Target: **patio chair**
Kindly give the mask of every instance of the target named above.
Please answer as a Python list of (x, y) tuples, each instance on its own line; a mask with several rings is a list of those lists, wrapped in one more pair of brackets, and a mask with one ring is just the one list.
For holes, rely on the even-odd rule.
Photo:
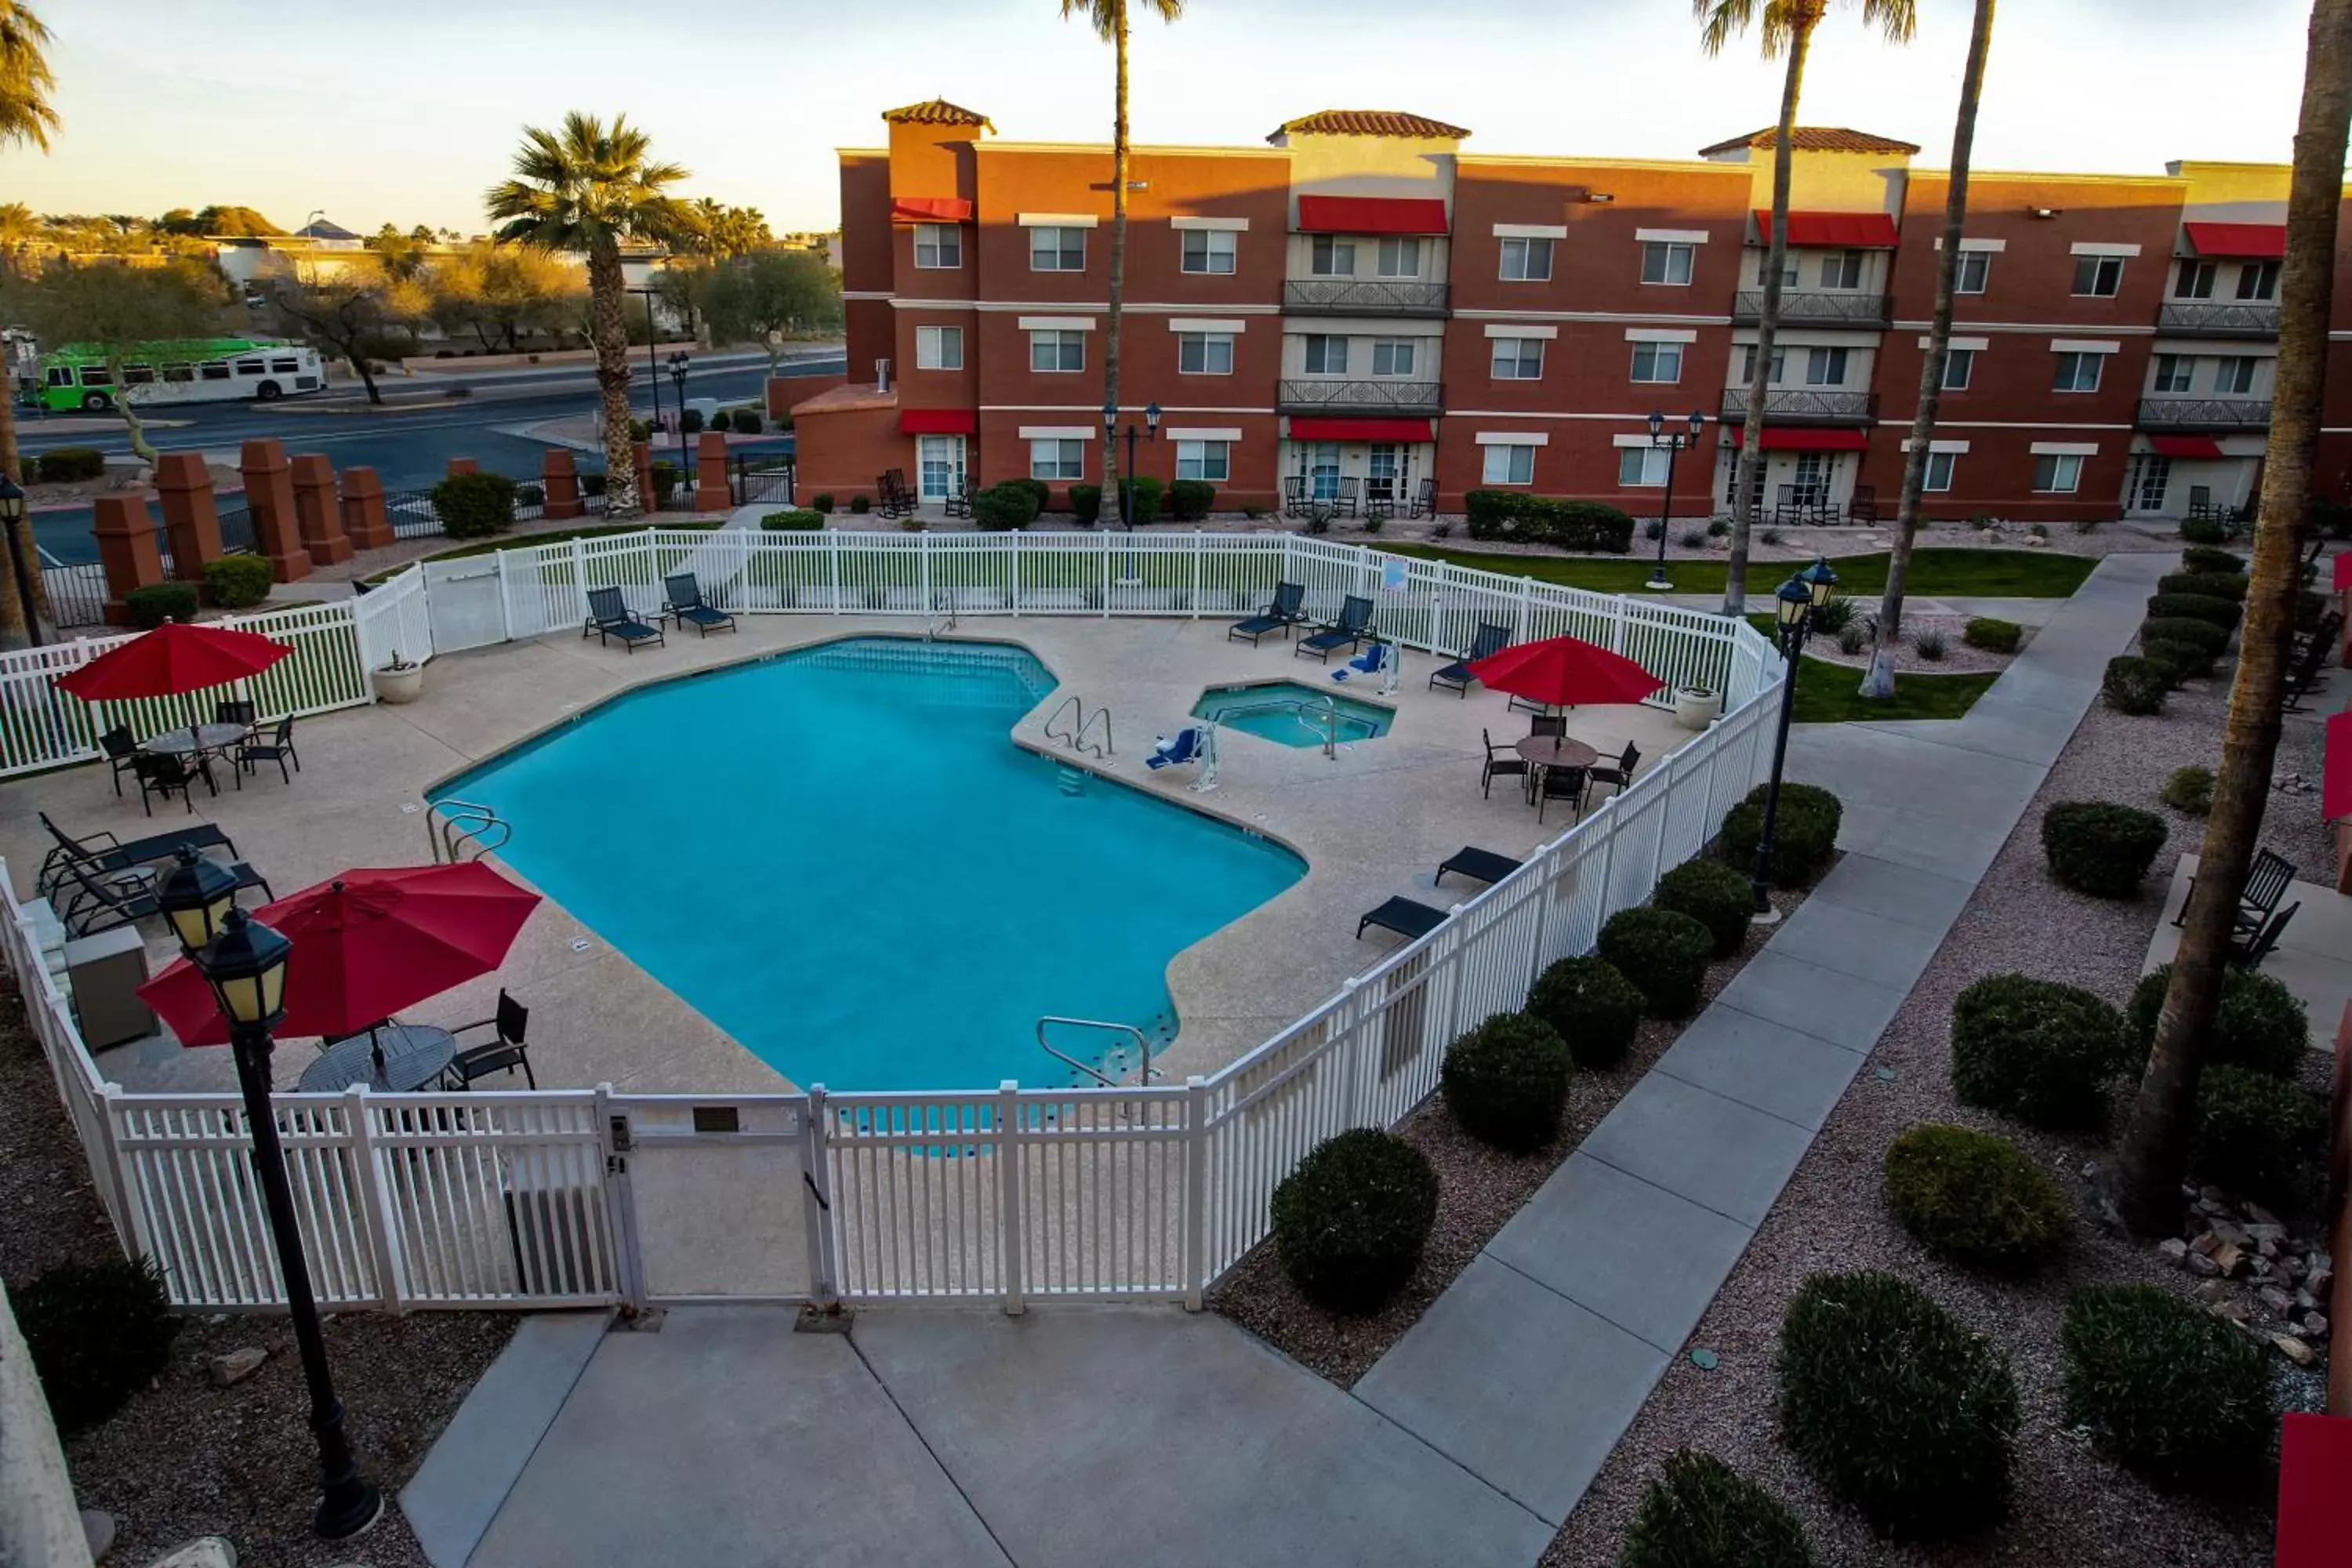
[(1772, 512), (1772, 522), (1776, 525), (1803, 521), (1797, 498), (1797, 486), (1792, 483), (1783, 483), (1777, 487), (1775, 504)]
[(1875, 525), (1879, 520), (1878, 505), (1874, 486), (1856, 484), (1844, 510), (1847, 521), (1859, 524)]
[(1538, 712), (1530, 721), (1529, 738), (1547, 737), (1564, 738), (1566, 720), (1564, 715)]
[(291, 784), (287, 764), (292, 763), (292, 771), (300, 772), (300, 763), (292, 738), (293, 718), (286, 717), (278, 721), (267, 741), (249, 739), (237, 746), (233, 758), (240, 791), (244, 773), (256, 770), (260, 763), (274, 763), (279, 767), (282, 782)]
[(1390, 487), (1384, 481), (1366, 496), (1364, 516), (1368, 522), (1388, 521), (1395, 516), (1395, 502)]
[(1438, 928), (1450, 917), (1447, 912), (1403, 897), (1391, 897), (1375, 909), (1360, 917), (1355, 938), (1360, 940), (1367, 927), (1378, 927), (1395, 932), (1410, 940), (1417, 940)]
[(633, 617), (617, 586), (591, 589), (588, 594), (590, 612), (583, 636), (596, 635), (604, 647), (611, 637), (620, 637), (631, 655), (640, 643), (667, 644), (663, 632)]
[(1429, 518), (1435, 516), (1436, 500), (1436, 480), (1432, 477), (1423, 479), (1415, 491), (1408, 516), (1414, 519)]
[(969, 519), (971, 514), (971, 492), (968, 479), (957, 482), (951, 489), (945, 500), (945, 515), (951, 519)]
[(1529, 763), (1512, 746), (1498, 747), (1492, 742), (1490, 732), (1482, 728), (1482, 737), (1486, 749), (1486, 756), (1482, 769), (1482, 796), (1491, 799), (1491, 782), (1495, 776), (1517, 776), (1522, 780), (1522, 793), (1525, 794), (1525, 782), (1531, 770)]
[(133, 733), (126, 725), (112, 730), (99, 737), (99, 743), (108, 761), (115, 792), (120, 799), (122, 795), (121, 775), (134, 770), (136, 760), (141, 754)]
[(1301, 584), (1283, 582), (1277, 584), (1271, 602), (1258, 614), (1234, 624), (1228, 629), (1229, 641), (1245, 637), (1255, 647), (1263, 636), (1278, 629), (1287, 637), (1294, 627), (1306, 622), (1303, 607), (1305, 587)]
[(236, 724), (248, 731), (254, 730), (258, 724), (257, 705), (251, 701), (224, 700), (216, 703), (215, 722), (220, 724)]
[(457, 1050), (440, 1080), (447, 1089), (464, 1090), (475, 1080), (494, 1072), (511, 1073), (520, 1068), (530, 1089), (536, 1090), (535, 1077), (528, 1058), (525, 1037), (530, 1010), (501, 988), (495, 1017), (457, 1026), (449, 1032), (456, 1037), (481, 1028), (496, 1031), (490, 1042)]
[(1287, 476), (1283, 480), (1283, 511), (1285, 516), (1297, 517), (1305, 515), (1307, 510), (1305, 479), (1300, 476)]
[(2275, 912), (2244, 942), (2232, 940), (2229, 962), (2238, 967), (2249, 970), (2257, 969), (2275, 947), (2281, 936), (2301, 906), (2298, 902)]
[[(86, 936), (163, 913), (152, 884), (118, 873), (109, 878), (78, 862), (68, 872), (64, 886), (64, 903), (56, 906), (59, 918), (75, 937)], [(259, 889), (266, 902), (275, 900), (268, 880), (246, 862), (233, 862), (226, 866), (236, 889)]]
[(736, 630), (736, 622), (732, 616), (709, 605), (703, 599), (696, 574), (689, 572), (667, 575), (665, 579), (666, 611), (683, 624), (692, 624), (705, 637), (711, 629)]
[(1467, 686), (1477, 679), (1468, 667), (1507, 647), (1510, 637), (1510, 628), (1489, 623), (1480, 623), (1472, 644), (1463, 658), (1432, 673), (1428, 684), (1431, 690), (1442, 685), (1455, 690), (1458, 698), (1466, 696)]
[(1589, 770), (1588, 784), (1609, 784), (1621, 793), (1630, 785), (1640, 758), (1637, 745), (1629, 742), (1618, 755), (1609, 759), (1608, 765), (1596, 766)]
[(2301, 710), (2303, 700), (2320, 684), (2325, 668), (2332, 650), (2329, 643), (2315, 638), (2309, 645), (2297, 652), (2287, 677), (2283, 711), (2294, 712)]
[(37, 812), (39, 822), (55, 841), (37, 874), (37, 890), (46, 896), (72, 866), (79, 865), (96, 875), (124, 872), (147, 864), (173, 859), (183, 847), (201, 851), (224, 847), (233, 858), (236, 852), (232, 839), (216, 825), (205, 824), (123, 842), (110, 831), (100, 830), (79, 839), (63, 832), (44, 812)]
[(2189, 489), (2189, 518), (2192, 521), (2217, 520), (2218, 514), (2211, 498), (2211, 490), (2209, 486), (2196, 485)]
[(1466, 846), (1439, 864), (1433, 886), (1440, 884), (1446, 871), (1452, 870), (1470, 879), (1493, 884), (1500, 881), (1522, 867), (1523, 861), (1491, 851)]
[[(2235, 929), (2241, 935), (2250, 935), (2259, 931), (2294, 880), (2295, 864), (2266, 847), (2259, 849), (2250, 868), (2232, 921)], [(2196, 879), (2192, 875), (2179, 911), (2172, 922), (2176, 928), (2183, 926), (2189, 900), (2193, 898)]]
[(194, 807), (191, 785), (204, 775), (200, 768), (193, 767), (176, 754), (142, 754), (133, 762), (133, 773), (140, 788), (144, 814), (152, 818), (153, 800), (160, 797), (169, 799), (175, 792), (183, 798), (187, 811), (192, 814)]
[(1332, 502), (1335, 515), (1351, 518), (1359, 516), (1361, 482), (1357, 477), (1350, 476), (1339, 479), (1336, 497)]
[(1590, 769), (1548, 764), (1538, 771), (1535, 793), (1538, 808), (1538, 823), (1544, 822), (1546, 803), (1554, 798), (1571, 801), (1576, 817), (1580, 817), (1590, 784)]
[(1312, 652), (1319, 662), (1327, 662), (1331, 652), (1345, 647), (1353, 652), (1370, 634), (1370, 620), (1374, 608), (1372, 601), (1363, 596), (1351, 595), (1344, 599), (1340, 616), (1316, 633), (1299, 641), (1294, 650), (1294, 657)]

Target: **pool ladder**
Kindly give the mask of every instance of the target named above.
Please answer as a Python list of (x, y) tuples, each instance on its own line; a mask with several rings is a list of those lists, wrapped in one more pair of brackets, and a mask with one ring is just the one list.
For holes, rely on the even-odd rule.
[(428, 833), (436, 863), (457, 864), (473, 860), (502, 847), (512, 837), (512, 826), (485, 805), (454, 799), (446, 799), (432, 803), (427, 809)]
[(1220, 710), (1215, 722), (1223, 723), (1237, 716), (1268, 712), (1290, 712), (1301, 725), (1318, 730), (1323, 737), (1322, 751), (1327, 759), (1336, 759), (1336, 745), (1339, 719), (1337, 704), (1328, 695), (1318, 693), (1309, 700), (1276, 699)]
[[(934, 595), (933, 615), (927, 624), (923, 638), (927, 643), (934, 641), (943, 633), (952, 634), (957, 628), (957, 617), (953, 595), (950, 590), (942, 589)], [(943, 616), (937, 612), (944, 612)]]
[[(1045, 736), (1048, 741), (1060, 740), (1074, 752), (1090, 751), (1100, 760), (1115, 753), (1110, 712), (1107, 706), (1096, 710), (1089, 715), (1080, 696), (1073, 695), (1058, 706), (1045, 726)], [(1101, 733), (1100, 742), (1090, 742), (1088, 737), (1099, 723)], [(1071, 722), (1064, 723), (1066, 714)]]
[[(1120, 1023), (1062, 1016), (1042, 1016), (1036, 1023), (1037, 1042), (1045, 1052), (1066, 1066), (1096, 1080), (1098, 1085), (1108, 1088), (1121, 1088), (1118, 1079), (1054, 1047), (1046, 1037), (1049, 1025), (1108, 1031), (1131, 1037), (1141, 1069), (1141, 1082), (1148, 1087), (1152, 1080), (1150, 1052), (1146, 1037), (1135, 1026)], [(1105, 1061), (1111, 1061), (1110, 1054), (1107, 1052)]]

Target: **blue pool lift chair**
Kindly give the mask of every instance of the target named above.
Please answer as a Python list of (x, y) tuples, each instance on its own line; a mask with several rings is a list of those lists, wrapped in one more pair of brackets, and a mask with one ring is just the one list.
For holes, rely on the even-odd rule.
[(1197, 763), (1202, 748), (1201, 728), (1188, 727), (1179, 731), (1172, 740), (1160, 742), (1153, 754), (1147, 759), (1147, 768), (1156, 771), (1164, 767)]
[(688, 571), (665, 577), (666, 614), (675, 618), (682, 625), (693, 625), (703, 637), (714, 629), (736, 630), (735, 618), (730, 614), (709, 604), (702, 596), (696, 574)]
[(602, 647), (614, 637), (619, 637), (632, 655), (639, 643), (666, 644), (663, 632), (633, 617), (617, 585), (591, 589), (587, 595), (590, 611), (583, 636), (596, 635)]
[(1293, 628), (1306, 621), (1303, 608), (1306, 587), (1300, 584), (1285, 582), (1277, 584), (1273, 599), (1259, 614), (1234, 624), (1229, 628), (1229, 640), (1246, 637), (1255, 647), (1264, 635), (1278, 630), (1287, 637)]

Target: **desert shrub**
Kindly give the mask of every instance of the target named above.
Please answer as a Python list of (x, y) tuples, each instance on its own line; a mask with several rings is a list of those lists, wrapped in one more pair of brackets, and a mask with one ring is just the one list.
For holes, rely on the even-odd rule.
[(1854, 622), (1855, 607), (1852, 599), (1844, 595), (1833, 594), (1814, 614), (1813, 629), (1834, 636)]
[(72, 482), (102, 478), (105, 470), (105, 455), (100, 449), (85, 447), (61, 447), (48, 449), (31, 460), (37, 464), (38, 479), (44, 482)]
[(2161, 1486), (2177, 1488), (2242, 1478), (2263, 1466), (2278, 1419), (2263, 1351), (2240, 1330), (2169, 1289), (2149, 1285), (2081, 1286), (2069, 1293), (2062, 1325), (2066, 1422), (2087, 1429), (2097, 1448)]
[(1435, 1218), (1438, 1179), (1423, 1154), (1396, 1135), (1375, 1129), (1347, 1131), (1318, 1146), (1276, 1188), (1271, 1201), (1272, 1229), (1279, 1256), (1290, 1279), (1307, 1298), (1335, 1312), (1359, 1314), (1374, 1310), (1412, 1276)]
[(1685, 1448), (1672, 1455), (1643, 1492), (1618, 1560), (1618, 1568), (1811, 1568), (1815, 1561), (1800, 1522), (1790, 1510), (1761, 1487), (1741, 1476), (1710, 1454)]
[(2056, 1130), (2093, 1129), (2104, 1124), (2107, 1110), (2107, 1085), (2126, 1066), (2127, 1055), (2123, 1019), (2116, 1007), (2085, 989), (2012, 973), (1984, 977), (1965, 989), (1954, 1002), (1951, 1041), (1953, 1089), (1962, 1102), (2008, 1113), (2033, 1125)]
[[(1777, 887), (1790, 888), (1806, 886), (1826, 870), (1833, 852), (1842, 814), (1842, 805), (1833, 792), (1816, 786), (1784, 782), (1781, 788), (1776, 827), (1771, 879)], [(1717, 854), (1736, 869), (1752, 868), (1762, 830), (1768, 785), (1759, 785), (1727, 814), (1717, 839)]]
[(10, 1290), (16, 1315), (59, 1432), (68, 1436), (103, 1422), (164, 1371), (182, 1321), (173, 1313), (161, 1275), (152, 1260), (111, 1258), (93, 1265), (68, 1265), (54, 1268)]
[(2293, 1082), (2244, 1068), (2224, 1065), (2207, 1068), (2200, 1076), (2189, 1150), (2189, 1170), (2195, 1180), (2287, 1209), (2317, 1198), (2328, 1147), (2326, 1115), (2321, 1101)]
[(1630, 515), (1607, 503), (1487, 489), (1473, 489), (1465, 498), (1466, 531), (1471, 539), (1552, 545), (1566, 550), (1624, 553), (1630, 551), (1635, 522)]
[(1334, 518), (1333, 509), (1327, 505), (1318, 504), (1310, 508), (1305, 526), (1305, 531), (1310, 535), (1320, 535), (1328, 533)]
[(1849, 656), (1859, 656), (1869, 645), (1869, 636), (1863, 626), (1850, 624), (1837, 631), (1835, 639), (1841, 653)]
[(870, 512), (872, 504), (870, 497), (861, 493), (852, 497), (848, 506), (849, 512), (856, 515), (865, 515)]
[(1213, 485), (1205, 481), (1180, 479), (1168, 485), (1166, 499), (1169, 515), (1178, 521), (1197, 521), (1207, 518), (1214, 509), (1216, 492)]
[(2183, 571), (2193, 574), (2239, 574), (2245, 570), (2246, 559), (2227, 550), (2193, 545), (2182, 551)]
[[(1778, 547), (1783, 541), (1783, 536), (1778, 529), (1769, 527), (1759, 530), (1757, 536), (1759, 542), (1768, 547)], [(1648, 537), (1655, 538), (1654, 533)]]
[(2158, 580), (2158, 595), (2202, 595), (2243, 602), (2250, 579), (2241, 573), (2208, 573), (2189, 572), (2165, 575)]
[(835, 504), (835, 497), (830, 492), (818, 492), (810, 498), (809, 507), (819, 513), (828, 515), (834, 511)]
[(1050, 500), (1050, 487), (1045, 481), (1025, 475), (1019, 475), (998, 482), (1024, 491), (1033, 498), (1034, 504), (1032, 510), (1032, 516), (1041, 513), (1046, 509)]
[(685, 435), (698, 435), (703, 430), (705, 422), (703, 414), (698, 409), (689, 407), (686, 409), (679, 418), (679, 427)]
[(824, 514), (813, 509), (793, 508), (764, 513), (760, 521), (762, 531), (809, 531), (821, 530), (826, 525)]
[(1655, 906), (1689, 915), (1709, 930), (1714, 942), (1713, 956), (1720, 958), (1734, 955), (1744, 942), (1754, 910), (1754, 892), (1748, 877), (1721, 860), (1695, 859), (1672, 868), (1661, 878), (1651, 900)]
[(1906, 1539), (1951, 1536), (1990, 1528), (2006, 1518), (2011, 1501), (2012, 1447), (2020, 1419), (2017, 1391), (2005, 1358), (1915, 1286), (1885, 1273), (1814, 1275), (1801, 1288), (1784, 1321), (1777, 1357), (1781, 1435), (1792, 1452), (1833, 1492), (1860, 1510), (1880, 1533)]
[(1538, 1148), (1556, 1136), (1573, 1068), (1568, 1046), (1549, 1024), (1528, 1013), (1496, 1014), (1457, 1040), (1445, 1051), (1440, 1085), (1447, 1109), (1465, 1130), (1482, 1142), (1510, 1152), (1525, 1152)]
[[(2214, 1019), (2205, 1043), (2205, 1063), (2237, 1067), (2290, 1080), (2297, 1076), (2308, 1052), (2309, 1023), (2305, 1005), (2273, 976), (2231, 967), (2224, 970)], [(2143, 1067), (2155, 1037), (2172, 969), (2168, 963), (2139, 979), (2124, 1010), (2126, 1033), (2135, 1070)]]
[(2189, 815), (2201, 816), (2210, 816), (2215, 777), (2210, 768), (2191, 765), (2173, 770), (2159, 791), (2159, 799), (2166, 805)]
[(2164, 670), (2171, 686), (2176, 688), (2189, 679), (2210, 678), (2214, 657), (2195, 645), (2166, 638), (2143, 639), (2141, 657)]
[(2172, 684), (2170, 666), (2147, 658), (2123, 654), (2108, 660), (2102, 680), (2102, 695), (2110, 707), (2126, 714), (2146, 715), (2161, 711), (2166, 695)]
[[(641, 418), (631, 418), (628, 423), (630, 437), (635, 442), (650, 441), (652, 431), (650, 421)], [(436, 353), (436, 357), (445, 357), (446, 350)]]
[(2005, 1138), (1963, 1127), (1933, 1123), (1913, 1127), (1895, 1140), (1884, 1160), (1885, 1193), (1895, 1218), (1933, 1254), (1952, 1262), (1993, 1272), (2024, 1272), (2052, 1258), (2067, 1237), (2070, 1215), (2067, 1198), (2056, 1181)]
[(2237, 600), (2203, 594), (2178, 593), (2160, 593), (2148, 597), (2145, 605), (2150, 616), (2165, 617), (2177, 616), (2208, 621), (2226, 631), (2234, 631), (2241, 618), (2242, 607)]
[(132, 626), (150, 630), (169, 621), (190, 622), (195, 618), (200, 596), (195, 585), (176, 580), (131, 590), (123, 598)]
[(2194, 544), (2210, 546), (2221, 544), (2228, 537), (2227, 528), (2221, 521), (2213, 519), (2188, 519), (2179, 523), (2179, 531), (2182, 539)]
[(1565, 1042), (1578, 1066), (1590, 1070), (1608, 1070), (1622, 1062), (1633, 1045), (1645, 1003), (1643, 994), (1606, 959), (1589, 955), (1559, 959), (1546, 968), (1530, 992), (1527, 1011), (1550, 1026)]
[(1076, 521), (1080, 526), (1093, 527), (1099, 519), (1102, 489), (1099, 485), (1074, 483), (1068, 487), (1069, 502)]
[(1725, 538), (1728, 536), (1732, 527), (1731, 520), (1721, 516), (1711, 517), (1706, 527), (1706, 534), (1710, 539)]
[(2142, 642), (2165, 641), (2189, 643), (2217, 658), (2227, 649), (2231, 634), (2210, 621), (2188, 617), (2151, 617), (2143, 622), (2138, 634)]
[(204, 574), (206, 592), (215, 605), (226, 609), (245, 608), (260, 604), (268, 597), (273, 584), (273, 573), (268, 560), (250, 555), (224, 556), (205, 563)]
[(759, 411), (747, 407), (734, 410), (730, 421), (733, 430), (738, 434), (753, 435), (760, 433), (763, 425), (762, 416)]
[(1705, 529), (1693, 526), (1678, 536), (1677, 542), (1686, 549), (1698, 549), (1706, 547), (1714, 536)]
[(1964, 629), (1962, 639), (1973, 647), (2002, 654), (2015, 653), (2020, 645), (2023, 630), (2020, 624), (1994, 617), (1980, 616), (1969, 618)]
[(2169, 827), (2159, 816), (2138, 807), (2107, 802), (2069, 801), (2052, 805), (2043, 816), (2041, 836), (2051, 875), (2063, 885), (2100, 898), (2128, 898), (2136, 894), (2156, 855), (2164, 847)]
[(1715, 942), (1707, 928), (1691, 916), (1671, 910), (1647, 906), (1620, 910), (1603, 925), (1596, 947), (1599, 956), (1610, 963), (1642, 994), (1651, 1016), (1671, 1019), (1687, 1016), (1696, 1005)]
[(971, 513), (975, 526), (982, 529), (1008, 530), (1024, 529), (1035, 519), (1038, 510), (1034, 494), (1024, 487), (1002, 482), (982, 489), (972, 496)]
[(1948, 646), (1946, 633), (1938, 627), (1926, 627), (1913, 634), (1914, 649), (1922, 659), (1931, 662), (1939, 662), (1947, 656)]

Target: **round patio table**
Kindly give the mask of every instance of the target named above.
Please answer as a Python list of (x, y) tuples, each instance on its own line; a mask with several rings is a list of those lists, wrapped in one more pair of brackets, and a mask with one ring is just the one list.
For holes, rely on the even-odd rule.
[(233, 723), (206, 723), (191, 730), (185, 727), (162, 733), (141, 742), (140, 749), (152, 754), (185, 755), (221, 752), (248, 733), (247, 726)]
[[(299, 1090), (307, 1092), (336, 1092), (361, 1082), (378, 1091), (406, 1092), (426, 1088), (448, 1066), (455, 1054), (456, 1038), (449, 1031), (430, 1026), (392, 1024), (338, 1041), (304, 1068), (297, 1084)], [(376, 1058), (379, 1049), (383, 1059), (380, 1068)]]
[(1571, 738), (1543, 735), (1531, 735), (1517, 742), (1516, 747), (1517, 753), (1531, 764), (1541, 767), (1559, 766), (1571, 768), (1591, 767), (1599, 762), (1599, 754), (1593, 747)]

